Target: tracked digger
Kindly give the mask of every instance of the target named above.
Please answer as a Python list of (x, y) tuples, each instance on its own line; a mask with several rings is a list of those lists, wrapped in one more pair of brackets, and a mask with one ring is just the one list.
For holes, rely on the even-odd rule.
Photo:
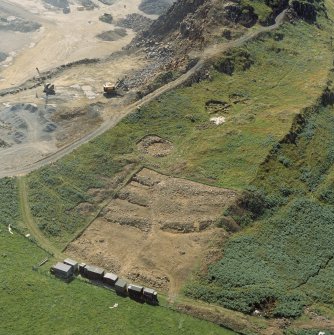
[(105, 96), (114, 96), (121, 95), (120, 90), (120, 89), (124, 83), (123, 80), (117, 80), (117, 82), (115, 83), (107, 82), (103, 85), (103, 89)]
[(36, 69), (38, 73), (40, 79), (44, 86), (43, 92), (47, 95), (53, 95), (57, 94), (55, 92), (55, 88), (54, 84), (48, 83), (45, 82), (43, 77), (42, 77), (40, 72), (38, 68), (36, 66)]

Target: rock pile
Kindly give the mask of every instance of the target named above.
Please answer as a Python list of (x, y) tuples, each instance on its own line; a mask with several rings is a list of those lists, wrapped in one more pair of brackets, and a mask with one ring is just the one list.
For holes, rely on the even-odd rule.
[(67, 8), (69, 7), (69, 3), (68, 0), (43, 0), (45, 4), (50, 5), (53, 7), (55, 7), (61, 9)]
[(111, 14), (105, 13), (103, 15), (99, 17), (99, 20), (103, 22), (111, 24), (113, 21), (113, 16)]
[(25, 33), (32, 32), (38, 30), (41, 26), (38, 22), (29, 21), (16, 17), (11, 17), (7, 18), (3, 17), (0, 17), (0, 30), (13, 31), (15, 31)]
[(160, 15), (167, 11), (174, 1), (175, 0), (159, 0), (161, 1), (153, 0), (142, 0), (142, 1), (139, 6), (139, 9), (145, 13), (151, 15)]
[(135, 13), (127, 15), (125, 18), (118, 20), (117, 25), (124, 28), (128, 28), (138, 32), (148, 29), (150, 25), (154, 22), (150, 19), (142, 15)]
[(2, 62), (7, 59), (8, 56), (9, 55), (5, 53), (0, 51), (0, 62)]
[(106, 41), (116, 41), (126, 36), (127, 34), (126, 30), (123, 28), (116, 28), (116, 29), (104, 32), (96, 36), (100, 39)]

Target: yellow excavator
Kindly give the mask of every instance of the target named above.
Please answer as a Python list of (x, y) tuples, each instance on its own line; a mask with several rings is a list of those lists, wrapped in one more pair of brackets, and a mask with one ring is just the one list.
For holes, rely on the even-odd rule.
[(120, 91), (119, 90), (121, 86), (122, 82), (121, 80), (117, 80), (117, 82), (116, 83), (106, 82), (103, 86), (103, 90), (105, 95), (109, 96), (113, 96), (120, 95)]

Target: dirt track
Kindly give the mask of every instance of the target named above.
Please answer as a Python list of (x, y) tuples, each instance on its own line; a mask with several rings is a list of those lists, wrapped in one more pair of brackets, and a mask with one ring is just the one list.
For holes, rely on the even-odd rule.
[(60, 258), (61, 254), (43, 234), (35, 223), (31, 214), (27, 196), (27, 192), (26, 185), (24, 178), (19, 178), (18, 181), (19, 193), (19, 197), (20, 207), (22, 218), (29, 231), (36, 240), (38, 244), (46, 250), (51, 253), (56, 257)]

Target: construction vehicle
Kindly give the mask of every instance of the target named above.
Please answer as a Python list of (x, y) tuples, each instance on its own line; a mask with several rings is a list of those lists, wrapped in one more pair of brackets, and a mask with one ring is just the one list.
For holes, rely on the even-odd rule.
[(55, 88), (54, 84), (49, 83), (45, 83), (44, 79), (41, 75), (41, 74), (38, 68), (36, 66), (36, 69), (38, 73), (40, 79), (44, 86), (43, 92), (47, 95), (55, 95)]
[(124, 86), (124, 80), (116, 80), (118, 81), (114, 84), (110, 82), (106, 82), (103, 86), (104, 94), (107, 96), (114, 96), (121, 95), (120, 90), (121, 87)]
[(115, 94), (116, 96), (116, 85), (115, 85), (110, 82), (108, 82), (103, 85), (103, 89), (106, 94)]

